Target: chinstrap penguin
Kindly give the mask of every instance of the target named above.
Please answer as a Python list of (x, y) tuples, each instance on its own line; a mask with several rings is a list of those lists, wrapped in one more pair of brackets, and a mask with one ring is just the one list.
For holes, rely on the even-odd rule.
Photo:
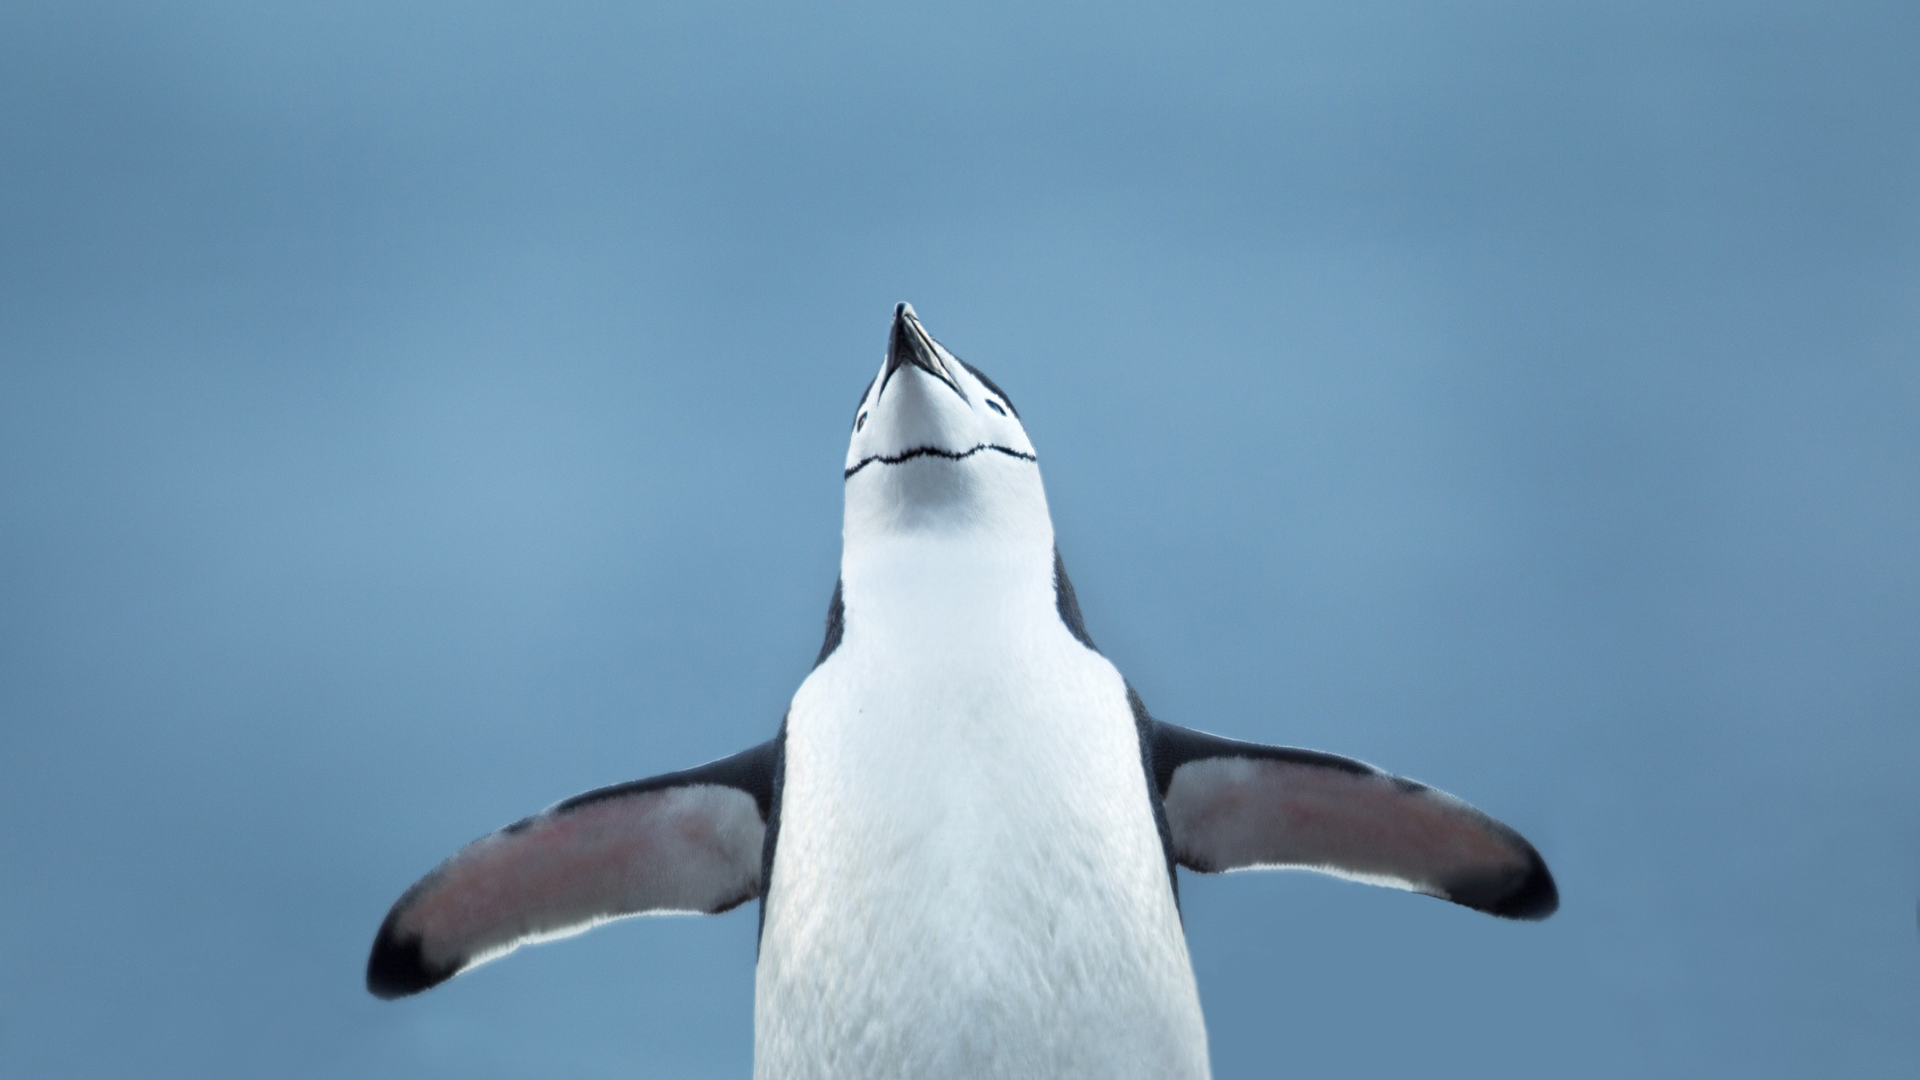
[(1515, 831), (1448, 794), (1333, 754), (1241, 742), (1157, 721), (1089, 636), (1056, 546), (1035, 451), (1007, 394), (934, 340), (904, 303), (895, 310), (885, 360), (857, 407), (845, 467), (844, 551), (820, 655), (771, 741), (701, 767), (579, 794), (468, 845), (405, 892), (381, 924), (367, 967), (368, 990), (385, 999), (416, 993), (526, 943), (575, 934), (606, 920), (646, 913), (715, 913), (761, 899), (755, 1014), (755, 1076), (761, 1080), (1034, 1077), (1165, 1080), (1208, 1076), (1207, 1040), (1179, 912), (1177, 867), (1200, 872), (1291, 866), (1418, 892), (1507, 918), (1543, 919), (1558, 907), (1556, 886), (1539, 854)]

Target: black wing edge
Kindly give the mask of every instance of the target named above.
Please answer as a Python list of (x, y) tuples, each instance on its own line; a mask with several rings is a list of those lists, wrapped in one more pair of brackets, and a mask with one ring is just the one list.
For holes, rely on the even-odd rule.
[(1501, 918), (1523, 921), (1541, 921), (1557, 913), (1560, 903), (1557, 885), (1542, 857), (1525, 838), (1508, 828), (1514, 840), (1523, 846), (1529, 863), (1520, 875), (1449, 882), (1447, 900)]
[[(561, 814), (602, 801), (674, 787), (698, 785), (730, 786), (744, 791), (754, 799), (763, 823), (773, 814), (774, 778), (782, 740), (777, 738), (737, 754), (686, 770), (591, 790), (558, 803), (541, 814)], [(413, 898), (432, 884), (437, 875), (431, 873), (406, 891), (388, 912), (376, 936), (366, 967), (366, 987), (373, 996), (387, 1000), (413, 995), (443, 983), (459, 972), (465, 965), (434, 965), (427, 962), (419, 935), (400, 935), (396, 923)], [(515, 821), (500, 831), (511, 834), (527, 827), (539, 814)]]
[[(1222, 757), (1283, 761), (1292, 764), (1324, 768), (1381, 779), (1410, 794), (1436, 790), (1416, 781), (1390, 774), (1357, 760), (1319, 751), (1244, 742), (1152, 719), (1151, 771), (1157, 794), (1163, 801), (1177, 767), (1191, 761)], [(1540, 853), (1515, 830), (1488, 815), (1484, 822), (1523, 852), (1528, 862), (1523, 871), (1448, 881), (1446, 900), (1496, 917), (1528, 921), (1544, 920), (1559, 910), (1558, 886)], [(1205, 868), (1187, 867), (1204, 873)]]
[(411, 889), (389, 913), (380, 928), (370, 954), (366, 971), (366, 987), (372, 995), (383, 1000), (392, 1000), (419, 993), (447, 981), (461, 969), (459, 965), (430, 965), (424, 955), (421, 938), (415, 934), (402, 938), (395, 932), (395, 924), (404, 904), (412, 895)]

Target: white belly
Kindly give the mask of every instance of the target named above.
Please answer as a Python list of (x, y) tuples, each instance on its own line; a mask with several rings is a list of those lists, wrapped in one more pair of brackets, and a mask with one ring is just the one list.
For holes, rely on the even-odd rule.
[[(1056, 621), (1019, 618), (1019, 611), (989, 630), (974, 624), (964, 636), (928, 638), (924, 626), (888, 628), (871, 620), (799, 689), (787, 720), (786, 773), (756, 984), (756, 1079), (1201, 1077), (1208, 1075), (1204, 1024), (1122, 681), (1112, 665), (1078, 644)], [(914, 649), (887, 648), (884, 666), (876, 660), (887, 633), (912, 629)]]

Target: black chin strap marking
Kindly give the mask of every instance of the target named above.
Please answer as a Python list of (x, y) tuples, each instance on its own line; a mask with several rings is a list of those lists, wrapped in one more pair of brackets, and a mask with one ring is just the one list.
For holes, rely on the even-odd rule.
[(1036, 455), (996, 444), (979, 444), (967, 450), (958, 452), (930, 446), (913, 448), (896, 455), (874, 455), (865, 458), (845, 470), (844, 478), (850, 478), (870, 464), (876, 463), (894, 465), (917, 457), (934, 457), (957, 461), (968, 458), (982, 451), (992, 450), (1029, 463), (1037, 461)]

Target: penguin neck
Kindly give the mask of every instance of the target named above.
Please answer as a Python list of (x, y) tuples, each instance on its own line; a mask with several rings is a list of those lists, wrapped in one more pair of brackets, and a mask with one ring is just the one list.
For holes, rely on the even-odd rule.
[(1033, 462), (986, 452), (961, 461), (924, 458), (861, 472), (848, 480), (841, 579), (848, 608), (890, 633), (971, 635), (1008, 620), (1030, 617), (1026, 608), (1051, 606), (1054, 534), (1037, 465)]
[(848, 558), (900, 544), (948, 543), (992, 549), (1023, 549), (1037, 546), (1051, 552), (1053, 530), (1039, 470), (1034, 460), (979, 446), (956, 459), (946, 451), (921, 451), (923, 455), (862, 470), (847, 479), (842, 541)]

